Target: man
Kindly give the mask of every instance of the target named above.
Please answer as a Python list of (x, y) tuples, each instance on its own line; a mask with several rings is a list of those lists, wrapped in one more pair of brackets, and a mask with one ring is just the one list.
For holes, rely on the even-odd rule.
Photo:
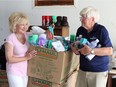
[[(77, 38), (79, 35), (82, 35), (82, 37), (87, 39), (90, 42), (95, 41), (97, 38), (99, 41), (96, 47), (94, 48), (92, 48), (86, 44), (82, 44), (84, 45), (84, 47), (78, 50), (73, 46), (75, 45), (71, 45), (71, 48), (75, 54), (80, 54), (80, 70), (79, 70), (77, 79), (76, 83), (76, 87), (106, 87), (107, 80), (108, 76), (108, 70), (109, 60), (109, 56), (112, 55), (113, 52), (111, 40), (110, 41), (109, 35), (107, 30), (104, 26), (97, 23), (99, 19), (99, 13), (96, 8), (91, 7), (87, 7), (83, 9), (82, 10), (80, 13), (80, 17), (81, 25), (78, 29), (76, 34)], [(95, 55), (90, 61), (86, 56), (90, 54)]]

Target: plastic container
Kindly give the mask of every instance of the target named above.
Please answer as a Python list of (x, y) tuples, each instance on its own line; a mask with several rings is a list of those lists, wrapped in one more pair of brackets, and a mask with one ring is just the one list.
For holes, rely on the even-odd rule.
[[(94, 42), (93, 40), (90, 44), (87, 45), (90, 46), (93, 50), (93, 48), (97, 47), (97, 45), (99, 41), (97, 38)], [(93, 59), (95, 55), (94, 54), (90, 54), (86, 56), (87, 59), (92, 60)]]

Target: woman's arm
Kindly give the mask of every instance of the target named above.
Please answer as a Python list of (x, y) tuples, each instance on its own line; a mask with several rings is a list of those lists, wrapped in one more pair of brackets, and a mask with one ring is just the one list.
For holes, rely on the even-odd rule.
[(13, 55), (13, 46), (9, 43), (6, 42), (5, 45), (5, 53), (7, 62), (11, 63), (15, 63), (25, 61), (30, 59), (34, 57), (35, 55), (36, 57), (37, 52), (33, 50), (34, 51), (27, 52), (24, 57), (22, 57), (18, 58)]

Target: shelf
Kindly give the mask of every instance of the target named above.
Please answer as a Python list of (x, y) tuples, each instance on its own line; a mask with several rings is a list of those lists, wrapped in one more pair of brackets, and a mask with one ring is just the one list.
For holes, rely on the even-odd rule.
[[(55, 27), (54, 31), (54, 35), (61, 36), (69, 36), (69, 27), (65, 26), (60, 26), (62, 27)], [(46, 27), (48, 26), (42, 26), (36, 25), (32, 25), (30, 26), (28, 31), (30, 31), (32, 26), (38, 26), (44, 29), (45, 30), (49, 29)]]

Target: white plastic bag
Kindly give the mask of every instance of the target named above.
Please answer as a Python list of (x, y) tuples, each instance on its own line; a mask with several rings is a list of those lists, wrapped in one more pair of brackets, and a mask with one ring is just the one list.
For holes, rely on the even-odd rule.
[(57, 40), (59, 41), (52, 42), (53, 47), (54, 47), (57, 52), (65, 51), (65, 49), (61, 42), (62, 41)]

